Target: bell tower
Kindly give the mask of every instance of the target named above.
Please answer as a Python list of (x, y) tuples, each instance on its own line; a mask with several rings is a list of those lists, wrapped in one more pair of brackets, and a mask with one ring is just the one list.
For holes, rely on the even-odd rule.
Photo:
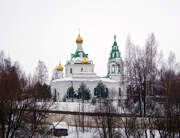
[(108, 72), (107, 76), (112, 79), (117, 80), (121, 80), (123, 73), (123, 62), (121, 56), (121, 52), (120, 54), (119, 48), (116, 41), (116, 35), (114, 35), (114, 41), (110, 54), (108, 61), (107, 68), (108, 68)]

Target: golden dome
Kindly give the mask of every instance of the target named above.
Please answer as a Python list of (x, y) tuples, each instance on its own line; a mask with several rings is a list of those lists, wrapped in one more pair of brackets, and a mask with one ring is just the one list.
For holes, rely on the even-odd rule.
[(82, 43), (83, 41), (83, 40), (80, 35), (81, 34), (79, 34), (76, 40), (76, 43)]
[(63, 71), (63, 68), (60, 62), (58, 68), (57, 66), (57, 71)]
[(88, 64), (88, 59), (86, 57), (82, 60), (82, 64)]

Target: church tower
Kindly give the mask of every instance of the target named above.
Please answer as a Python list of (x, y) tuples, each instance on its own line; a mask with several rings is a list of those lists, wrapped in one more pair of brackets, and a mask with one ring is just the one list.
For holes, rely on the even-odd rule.
[(107, 64), (108, 69), (108, 73), (107, 76), (112, 79), (117, 80), (121, 80), (123, 73), (123, 62), (121, 56), (121, 54), (118, 47), (116, 40), (116, 35), (114, 35), (114, 41), (110, 54), (108, 61), (108, 66)]
[(65, 69), (66, 73), (66, 77), (74, 77), (78, 75), (78, 76), (81, 75), (87, 76), (87, 73), (93, 73), (94, 75), (94, 65), (92, 61), (88, 58), (88, 54), (85, 53), (82, 46), (83, 40), (81, 36), (79, 35), (81, 34), (79, 34), (76, 40), (77, 47), (75, 53), (73, 54), (71, 54), (71, 59), (67, 61), (65, 66), (66, 70)]

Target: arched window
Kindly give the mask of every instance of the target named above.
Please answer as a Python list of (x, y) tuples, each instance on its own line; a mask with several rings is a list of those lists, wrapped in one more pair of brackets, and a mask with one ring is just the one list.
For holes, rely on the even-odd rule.
[(115, 73), (115, 65), (112, 65), (112, 73)]
[(72, 68), (70, 68), (70, 73), (72, 73)]
[(119, 88), (119, 96), (121, 96), (121, 88)]
[(56, 89), (54, 89), (54, 96), (56, 96)]
[(118, 63), (118, 73), (120, 73), (120, 65)]
[(96, 88), (94, 88), (94, 96), (97, 96)]
[(83, 72), (83, 68), (81, 68), (81, 72)]
[(107, 98), (109, 93), (108, 92), (108, 88), (106, 88), (106, 96)]
[(81, 51), (79, 54), (81, 58), (83, 57), (83, 53)]
[(57, 93), (55, 88), (54, 90), (54, 94), (53, 101), (56, 101), (57, 99)]
[(112, 53), (112, 58), (114, 58), (114, 53)]

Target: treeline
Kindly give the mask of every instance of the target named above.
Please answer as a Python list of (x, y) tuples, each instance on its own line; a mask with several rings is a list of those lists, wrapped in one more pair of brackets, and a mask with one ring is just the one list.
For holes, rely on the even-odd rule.
[[(152, 32), (147, 39), (145, 45), (141, 47), (135, 44), (131, 40), (128, 36), (126, 47), (125, 65), (125, 81), (128, 83), (127, 94), (128, 97), (127, 104), (131, 110), (131, 112), (136, 112), (142, 116), (146, 116), (146, 114), (150, 114), (155, 111), (149, 110), (153, 108), (153, 103), (162, 103), (165, 108), (158, 112), (166, 110), (167, 113), (169, 109), (175, 108), (178, 110), (180, 102), (180, 68), (179, 64), (176, 60), (174, 53), (170, 52), (169, 56), (167, 56), (167, 59), (164, 59), (162, 52), (158, 52), (158, 43), (156, 39), (154, 34)], [(137, 104), (131, 104), (135, 102)]]
[[(34, 75), (26, 75), (22, 70), (17, 62), (12, 62), (10, 58), (5, 56), (3, 51), (0, 51), (0, 137), (2, 138), (19, 137), (17, 138), (23, 137), (21, 138), (28, 137), (32, 137), (41, 131), (42, 135), (45, 130), (42, 125), (47, 117), (47, 113), (46, 112), (51, 105), (51, 104), (42, 103), (42, 102), (38, 104), (38, 102), (43, 101), (50, 101), (51, 96), (49, 87), (47, 84), (48, 74), (47, 69), (43, 62), (39, 61)], [(38, 109), (44, 110), (44, 112), (37, 112)], [(25, 111), (26, 108), (32, 111)]]

